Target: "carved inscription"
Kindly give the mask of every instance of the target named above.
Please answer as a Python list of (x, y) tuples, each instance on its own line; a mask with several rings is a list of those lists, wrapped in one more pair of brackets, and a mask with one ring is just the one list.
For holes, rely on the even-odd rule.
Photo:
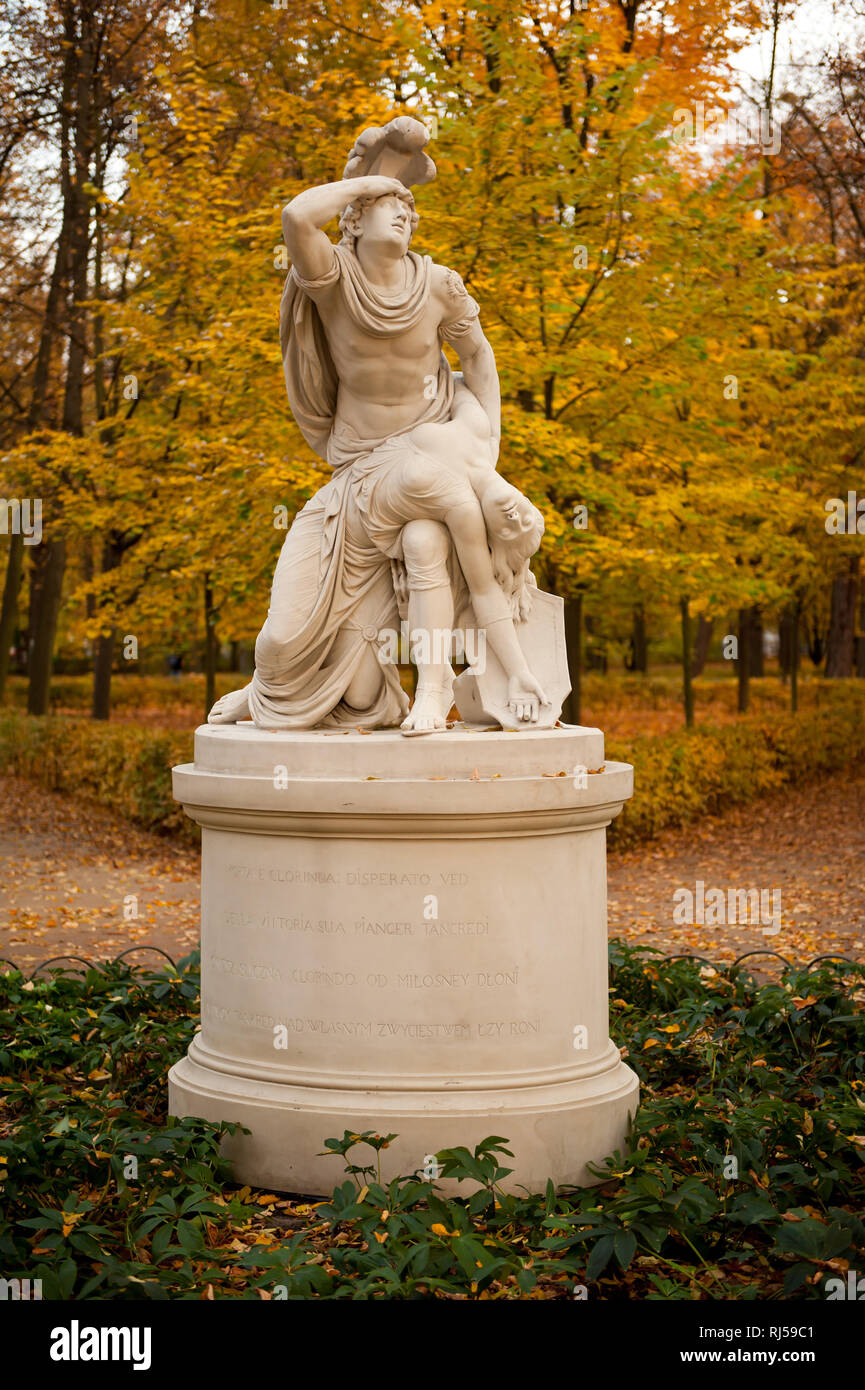
[(441, 871), (437, 874), (356, 869), (340, 873), (296, 867), (274, 866), (268, 867), (233, 863), (228, 865), (228, 871), (236, 880), (269, 881), (278, 883), (335, 885), (340, 884), (357, 887), (422, 887), (434, 884), (447, 887), (466, 887), (470, 880), (469, 874), (459, 871)]
[[(420, 909), (426, 901), (439, 902), (417, 893), (417, 917), (400, 915), (415, 895), (405, 890), (465, 889), (471, 877), (462, 871), (406, 872), (357, 868), (336, 872), (291, 866), (264, 866), (233, 863), (226, 867), (236, 881), (313, 888), (336, 887), (396, 891), (397, 912), (373, 911), (344, 921), (309, 911), (308, 898), (285, 894), (287, 913), (222, 909), (222, 924), (235, 935), (248, 931), (368, 938), (411, 938), (447, 940), (490, 936), (488, 918), (420, 920)], [(318, 990), (368, 988), (458, 995), (464, 991), (499, 991), (519, 986), (520, 967), (509, 962), (498, 968), (459, 970), (454, 962), (443, 961), (437, 970), (364, 971), (337, 969), (320, 966), (291, 968), (249, 963), (214, 955), (209, 958), (214, 969), (225, 975), (311, 987)], [(467, 1042), (478, 1039), (497, 1041), (540, 1033), (540, 1020), (518, 1018), (423, 1022), (416, 1019), (340, 1019), (299, 1016), (285, 1020), (239, 1008), (208, 1004), (204, 1010), (212, 1019), (269, 1031), (279, 1024), (289, 1033), (353, 1038)], [(376, 909), (389, 899), (370, 900)], [(361, 895), (357, 906), (371, 902)]]
[(411, 922), (387, 919), (369, 919), (362, 917), (348, 926), (334, 919), (319, 919), (270, 913), (254, 914), (225, 909), (223, 913), (223, 926), (235, 931), (259, 929), (328, 935), (348, 935), (351, 930), (357, 935), (382, 936), (413, 936), (421, 933), (430, 938), (447, 937), (482, 936), (489, 935), (489, 924), (488, 920), (466, 921), (429, 921), (417, 926)]
[(290, 1033), (385, 1039), (411, 1039), (421, 1041), (470, 1041), (474, 1039), (501, 1041), (517, 1036), (539, 1035), (540, 1019), (520, 1019), (492, 1020), (475, 1023), (467, 1022), (419, 1022), (415, 1020), (354, 1020), (301, 1017), (278, 1019), (273, 1016), (209, 1004), (204, 1011), (217, 1022), (239, 1022), (248, 1027), (270, 1032), (277, 1023)]

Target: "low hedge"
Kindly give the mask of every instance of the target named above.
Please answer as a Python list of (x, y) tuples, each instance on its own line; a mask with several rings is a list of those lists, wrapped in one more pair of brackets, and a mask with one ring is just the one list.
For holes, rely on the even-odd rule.
[[(625, 708), (649, 711), (681, 710), (681, 674), (673, 669), (644, 676), (616, 671), (601, 675), (591, 671), (582, 676), (582, 702), (585, 710)], [(187, 710), (197, 713), (203, 709), (205, 698), (205, 676), (194, 671), (177, 677), (123, 672), (114, 674), (111, 685), (111, 708), (117, 714), (145, 710), (172, 712)], [(93, 675), (54, 675), (51, 684), (51, 712), (75, 711), (90, 715), (93, 691)], [(732, 674), (707, 673), (694, 680), (698, 719), (702, 706), (724, 705), (734, 712), (738, 690)], [(790, 689), (774, 676), (751, 680), (751, 704), (755, 714), (782, 712), (790, 707)], [(820, 707), (834, 701), (839, 683), (808, 672), (800, 679), (800, 708)], [(8, 680), (8, 704), (17, 709), (27, 708), (27, 678), (13, 674)], [(215, 676), (216, 697), (241, 687), (250, 677), (238, 672), (218, 671)]]
[(610, 844), (624, 846), (651, 838), (669, 826), (679, 825), (703, 815), (716, 813), (729, 806), (750, 802), (785, 785), (795, 785), (841, 769), (865, 756), (865, 687), (851, 682), (840, 684), (819, 708), (743, 719), (736, 722), (653, 737), (606, 741), (606, 758), (634, 764), (635, 793), (610, 828)]
[[(606, 754), (609, 759), (634, 763), (636, 793), (610, 828), (610, 844), (624, 846), (651, 838), (665, 828), (753, 800), (786, 785), (794, 785), (843, 768), (865, 756), (865, 685), (842, 683), (817, 709), (767, 715), (666, 735), (607, 741)], [(96, 723), (72, 716), (30, 717), (14, 709), (0, 715), (0, 770), (35, 780), (48, 788), (82, 794), (151, 829), (193, 835), (197, 833), (172, 798), (170, 767), (192, 759), (192, 732)]]
[[(683, 713), (682, 671), (663, 669), (647, 675), (620, 672), (584, 673), (581, 679), (581, 700), (583, 709), (624, 708), (645, 711), (673, 710)], [(708, 671), (693, 681), (696, 717), (699, 722), (707, 708), (722, 707), (735, 714), (739, 690), (733, 670), (725, 672)], [(774, 675), (751, 679), (749, 686), (750, 711), (753, 715), (789, 711), (791, 698), (790, 686)], [(801, 672), (799, 683), (799, 710), (834, 703), (840, 688), (854, 683), (825, 678), (820, 672)]]
[[(150, 709), (170, 711), (188, 709), (203, 710), (205, 699), (206, 681), (203, 673), (188, 673), (178, 677), (129, 673), (114, 676), (111, 683), (111, 711), (120, 712)], [(93, 696), (93, 679), (91, 674), (52, 676), (50, 698), (53, 711), (71, 710), (89, 714)], [(235, 672), (216, 672), (215, 685), (217, 697), (241, 687), (251, 677)], [(8, 684), (9, 703), (16, 708), (25, 708), (27, 701), (27, 678), (22, 676), (10, 676)]]
[(150, 829), (194, 836), (198, 832), (172, 797), (170, 768), (176, 763), (192, 761), (194, 734), (101, 723), (74, 717), (54, 716), (34, 718), (14, 710), (0, 714), (0, 770), (13, 775), (29, 778), (50, 789), (83, 795)]

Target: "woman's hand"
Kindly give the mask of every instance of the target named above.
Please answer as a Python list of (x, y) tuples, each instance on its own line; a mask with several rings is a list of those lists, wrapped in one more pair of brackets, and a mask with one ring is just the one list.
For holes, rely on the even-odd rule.
[(511, 677), (508, 683), (508, 706), (516, 719), (523, 722), (537, 722), (540, 705), (546, 705), (550, 703), (538, 682), (527, 669), (522, 675)]

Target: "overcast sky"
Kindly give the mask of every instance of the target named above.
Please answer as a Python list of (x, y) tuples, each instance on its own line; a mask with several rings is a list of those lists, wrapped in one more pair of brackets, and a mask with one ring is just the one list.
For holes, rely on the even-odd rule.
[[(852, 34), (865, 32), (865, 1), (855, 0), (800, 0), (793, 17), (781, 25), (776, 54), (776, 77), (774, 89), (777, 95), (788, 85), (801, 90), (818, 82), (820, 57), (826, 49), (836, 47), (839, 39), (849, 40)], [(732, 60), (744, 92), (754, 96), (766, 81), (771, 61), (771, 31), (767, 28), (762, 38), (751, 43)]]

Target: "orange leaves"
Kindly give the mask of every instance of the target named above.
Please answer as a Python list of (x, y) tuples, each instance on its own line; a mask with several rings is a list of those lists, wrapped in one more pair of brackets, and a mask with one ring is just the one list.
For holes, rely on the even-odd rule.
[(452, 1231), (448, 1231), (447, 1227), (441, 1223), (433, 1223), (430, 1228), (432, 1233), (437, 1235), (444, 1239), (450, 1239), (459, 1235), (459, 1231), (456, 1229)]
[(79, 1212), (63, 1212), (62, 1234), (64, 1238), (68, 1237), (74, 1229), (77, 1223), (83, 1219), (87, 1214), (84, 1210)]

